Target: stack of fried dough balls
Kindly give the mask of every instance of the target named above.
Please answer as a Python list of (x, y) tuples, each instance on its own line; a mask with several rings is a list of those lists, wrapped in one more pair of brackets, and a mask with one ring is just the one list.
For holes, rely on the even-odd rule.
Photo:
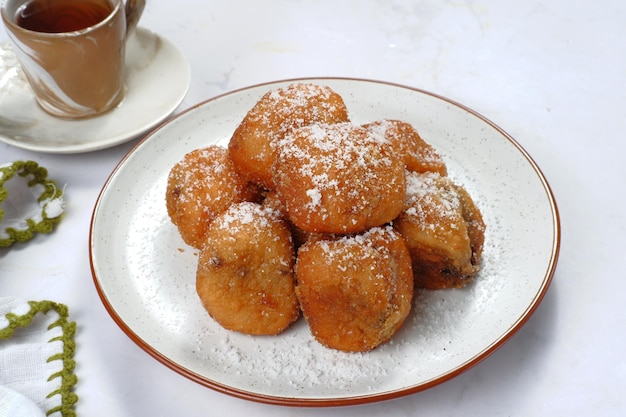
[(185, 242), (200, 251), (195, 284), (198, 295), (209, 315), (226, 329), (252, 335), (277, 335), (286, 329), (303, 314), (316, 341), (330, 348), (355, 352), (366, 352), (389, 340), (400, 329), (411, 310), (414, 288), (437, 289), (464, 287), (478, 272), (486, 228), (480, 212), (465, 189), (448, 178), (446, 165), (434, 148), (423, 140), (413, 126), (403, 121), (384, 119), (361, 125), (351, 123), (343, 98), (329, 87), (306, 83), (295, 83), (266, 92), (248, 112), (230, 138), (228, 147), (212, 145), (190, 152), (170, 170), (165, 198), (168, 214)]

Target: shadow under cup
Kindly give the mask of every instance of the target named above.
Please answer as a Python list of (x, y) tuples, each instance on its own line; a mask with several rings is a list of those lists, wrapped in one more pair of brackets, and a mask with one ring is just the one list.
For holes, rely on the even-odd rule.
[[(40, 0), (7, 0), (2, 9), (2, 17), (17, 57), (34, 92), (38, 103), (44, 110), (54, 116), (73, 119), (91, 117), (104, 113), (120, 103), (125, 93), (124, 74), (125, 45), (127, 34), (126, 14), (122, 0), (85, 0), (81, 2), (71, 1), (65, 14), (85, 13), (74, 9), (76, 4), (85, 3), (100, 7), (105, 7), (110, 11), (103, 20), (86, 28), (63, 32), (50, 32), (31, 30), (22, 27), (21, 16), (29, 2), (36, 2)], [(45, 0), (41, 3), (51, 3)]]

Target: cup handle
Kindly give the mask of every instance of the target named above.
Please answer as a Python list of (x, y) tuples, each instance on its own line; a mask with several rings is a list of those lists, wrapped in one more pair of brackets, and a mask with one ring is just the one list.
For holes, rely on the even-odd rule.
[(146, 2), (146, 0), (126, 0), (125, 6), (126, 22), (126, 40), (135, 29), (144, 10)]

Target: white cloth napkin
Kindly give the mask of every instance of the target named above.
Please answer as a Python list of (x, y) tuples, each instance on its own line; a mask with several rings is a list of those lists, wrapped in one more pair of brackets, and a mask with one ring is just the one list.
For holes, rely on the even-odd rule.
[(45, 417), (45, 415), (37, 405), (25, 396), (4, 386), (0, 386), (0, 417)]
[[(64, 326), (59, 324), (68, 322), (54, 309), (58, 304), (49, 302), (41, 303), (30, 303), (16, 297), (0, 297), (0, 336), (4, 331), (4, 337), (0, 338), (0, 417), (45, 416), (47, 412), (54, 410), (50, 415), (56, 417), (64, 416), (60, 409), (63, 397), (60, 391), (63, 380), (60, 374), (68, 362), (59, 356), (64, 353)], [(43, 306), (48, 306), (48, 311), (42, 311)], [(73, 373), (73, 359), (71, 366)]]

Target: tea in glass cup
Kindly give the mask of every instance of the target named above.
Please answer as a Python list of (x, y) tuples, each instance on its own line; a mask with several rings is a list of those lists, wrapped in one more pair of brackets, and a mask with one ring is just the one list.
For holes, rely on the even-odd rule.
[(134, 30), (145, 6), (145, 0), (87, 0), (6, 0), (1, 12), (3, 20), (16, 55), (33, 90), (37, 101), (44, 110), (54, 116), (75, 119), (97, 116), (114, 108), (122, 101), (125, 93), (125, 45), (130, 33)]

